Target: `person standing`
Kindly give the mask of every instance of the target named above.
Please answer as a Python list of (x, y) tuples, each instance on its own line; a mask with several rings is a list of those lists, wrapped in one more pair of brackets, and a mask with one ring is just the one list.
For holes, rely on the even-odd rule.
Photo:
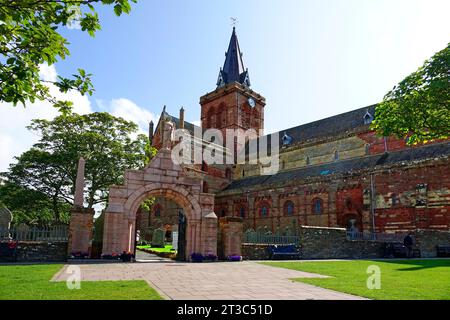
[(409, 234), (404, 238), (404, 245), (406, 249), (406, 257), (408, 258), (412, 258), (413, 256), (413, 249), (414, 241), (411, 233), (407, 233)]

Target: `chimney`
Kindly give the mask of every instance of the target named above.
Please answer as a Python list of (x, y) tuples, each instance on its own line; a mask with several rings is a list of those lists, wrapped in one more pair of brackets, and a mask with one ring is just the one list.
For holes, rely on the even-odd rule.
[(180, 125), (180, 129), (184, 129), (185, 125), (184, 120), (184, 112), (185, 114), (184, 110), (185, 111), (183, 107), (181, 107), (179, 117), (180, 122), (179, 127)]
[(149, 138), (151, 144), (153, 139), (154, 133), (154, 125), (153, 121), (150, 121), (149, 126)]

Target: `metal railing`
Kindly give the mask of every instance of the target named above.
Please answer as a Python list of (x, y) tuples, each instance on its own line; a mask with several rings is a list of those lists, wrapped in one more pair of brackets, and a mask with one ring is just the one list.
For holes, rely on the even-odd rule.
[(14, 227), (9, 229), (0, 229), (0, 240), (7, 240), (7, 239), (19, 241), (59, 241), (61, 242), (68, 241), (68, 227), (64, 225), (59, 226), (45, 227)]
[(406, 235), (405, 233), (375, 233), (361, 232), (347, 231), (346, 235), (348, 240), (359, 241), (367, 241), (390, 242), (398, 242), (403, 243), (403, 241)]
[(248, 232), (244, 233), (244, 243), (259, 244), (299, 244), (300, 240), (301, 239), (297, 236), (290, 236), (276, 235), (272, 235), (262, 234), (254, 232)]

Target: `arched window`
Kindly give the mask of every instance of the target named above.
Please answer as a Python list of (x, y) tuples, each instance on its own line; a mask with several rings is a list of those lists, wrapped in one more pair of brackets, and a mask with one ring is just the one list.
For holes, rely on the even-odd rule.
[(215, 125), (216, 120), (215, 117), (215, 112), (214, 108), (210, 108), (210, 110), (208, 112), (207, 119), (207, 123), (209, 128), (213, 128)]
[(400, 200), (397, 194), (393, 193), (391, 196), (392, 207), (393, 206), (395, 206), (399, 204), (400, 202)]
[(310, 165), (311, 161), (310, 163), (310, 158), (308, 155), (306, 158), (306, 165)]
[(221, 112), (218, 112), (217, 116), (216, 117), (216, 125), (215, 127), (219, 129), (222, 127), (222, 116)]
[(231, 180), (232, 178), (232, 172), (230, 168), (227, 168), (225, 172), (225, 176), (227, 180), (228, 179)]
[(203, 193), (208, 193), (208, 183), (205, 181), (203, 181)]
[(351, 198), (346, 198), (345, 201), (345, 205), (348, 210), (352, 210), (353, 208), (353, 203)]
[(208, 170), (208, 166), (206, 162), (204, 161), (202, 161), (202, 165), (201, 170), (205, 172), (209, 171)]
[(261, 207), (260, 212), (260, 216), (263, 218), (267, 218), (269, 215), (269, 208), (267, 204), (263, 204)]
[(368, 110), (367, 111), (363, 118), (364, 122), (364, 124), (371, 124), (373, 120), (373, 116), (370, 114)]
[(286, 201), (284, 205), (284, 211), (285, 215), (290, 216), (292, 216), (294, 213), (294, 203), (291, 201)]
[(322, 200), (317, 198), (318, 199), (314, 199), (312, 205), (312, 209), (313, 213), (317, 214), (321, 214), (323, 211), (323, 202)]
[(246, 212), (245, 207), (241, 207), (239, 210), (239, 217), (243, 218), (243, 220), (246, 216)]
[(336, 150), (335, 149), (334, 155), (334, 159), (335, 161), (339, 160), (339, 152)]
[(221, 217), (225, 217), (226, 215), (226, 210), (225, 209), (221, 209), (220, 214)]
[(221, 121), (219, 125), (221, 126), (219, 127), (224, 127), (222, 126), (226, 125), (227, 121), (227, 112), (226, 107), (224, 107), (221, 112)]
[(365, 145), (365, 154), (368, 155), (369, 155), (370, 151), (370, 144), (368, 143), (366, 144)]
[(154, 216), (157, 217), (161, 217), (161, 210), (162, 212), (161, 207), (162, 206), (158, 205), (156, 206), (155, 207), (154, 212)]
[(245, 170), (243, 170), (242, 173), (242, 177), (245, 177)]

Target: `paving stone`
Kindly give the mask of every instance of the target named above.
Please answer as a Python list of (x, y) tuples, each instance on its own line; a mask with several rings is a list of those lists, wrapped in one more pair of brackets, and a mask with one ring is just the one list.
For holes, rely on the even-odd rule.
[[(310, 277), (325, 277), (325, 276), (292, 270), (267, 266), (248, 261), (239, 263), (219, 263), (197, 264), (175, 263), (170, 264), (160, 263), (98, 264), (86, 264), (80, 265), (82, 280), (91, 281), (114, 280), (145, 280), (165, 298), (177, 300), (181, 299), (192, 300), (215, 300), (219, 299), (232, 300), (240, 299), (251, 300), (265, 299), (276, 300), (300, 300), (304, 299), (337, 300), (350, 300), (363, 298), (289, 280), (293, 278)], [(55, 275), (52, 281), (65, 281), (69, 275), (64, 270)]]

